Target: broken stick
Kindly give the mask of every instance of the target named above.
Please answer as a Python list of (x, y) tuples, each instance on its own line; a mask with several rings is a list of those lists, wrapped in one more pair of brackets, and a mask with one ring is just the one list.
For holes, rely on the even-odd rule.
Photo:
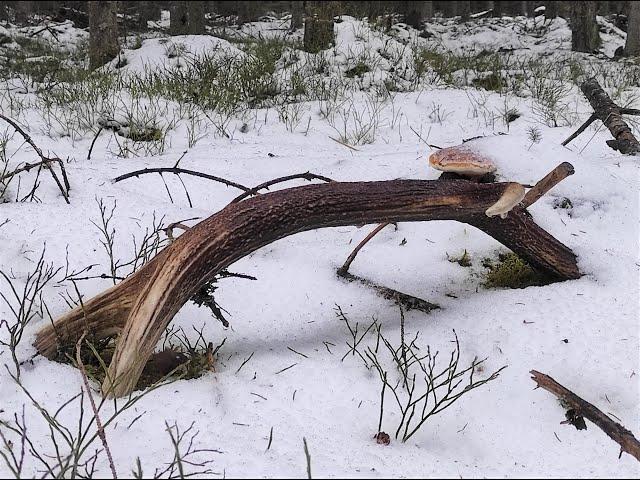
[[(594, 423), (621, 447), (620, 457), (624, 451), (640, 461), (640, 443), (628, 429), (613, 420), (592, 404), (586, 401), (557, 382), (552, 377), (531, 369), (532, 379), (537, 383), (537, 387), (540, 387), (550, 392), (563, 401), (574, 411), (571, 415), (573, 419), (584, 417)], [(572, 421), (563, 423), (574, 423)]]

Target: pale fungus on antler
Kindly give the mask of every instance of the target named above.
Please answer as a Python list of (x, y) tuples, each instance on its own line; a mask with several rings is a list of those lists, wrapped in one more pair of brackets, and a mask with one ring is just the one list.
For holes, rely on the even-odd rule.
[(488, 217), (492, 217), (498, 215), (502, 218), (506, 218), (508, 212), (511, 210), (523, 200), (525, 196), (525, 190), (524, 186), (518, 183), (510, 183), (498, 201), (486, 210), (485, 213)]

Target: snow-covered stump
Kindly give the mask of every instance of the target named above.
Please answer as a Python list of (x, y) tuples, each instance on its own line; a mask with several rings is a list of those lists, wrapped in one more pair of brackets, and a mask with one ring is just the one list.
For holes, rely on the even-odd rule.
[[(454, 220), (477, 226), (543, 272), (560, 280), (580, 278), (575, 255), (571, 250), (537, 225), (525, 209), (517, 206), (506, 215), (502, 210), (514, 191), (524, 191), (523, 186), (513, 182), (480, 184), (462, 180), (394, 180), (390, 181), (342, 183), (337, 182), (286, 189), (231, 204), (187, 231), (140, 270), (124, 281), (81, 305), (38, 333), (35, 344), (39, 352), (51, 359), (63, 347), (74, 344), (86, 331), (89, 339), (104, 338), (122, 329), (102, 388), (105, 395), (119, 397), (132, 392), (146, 363), (167, 325), (188, 299), (221, 270), (261, 247), (292, 234), (319, 228), (373, 223), (439, 220)], [(496, 205), (500, 206), (500, 216), (489, 217), (486, 213), (496, 211)], [(519, 194), (516, 203), (523, 199)]]

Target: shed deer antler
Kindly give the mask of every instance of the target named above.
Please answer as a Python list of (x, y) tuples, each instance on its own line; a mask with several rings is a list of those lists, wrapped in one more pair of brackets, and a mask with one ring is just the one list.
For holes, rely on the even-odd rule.
[(455, 220), (473, 225), (486, 232), (538, 268), (560, 279), (573, 279), (581, 276), (573, 252), (537, 225), (521, 207), (515, 207), (505, 219), (487, 217), (484, 212), (501, 199), (506, 190), (518, 184), (508, 183), (479, 184), (463, 181), (396, 180), (392, 181), (317, 184), (282, 190), (232, 204), (188, 230), (140, 270), (116, 286), (87, 301), (38, 333), (35, 345), (40, 352), (49, 357), (54, 356), (61, 346), (72, 344), (86, 331), (95, 338), (102, 338), (122, 329), (103, 387), (103, 393), (116, 397), (128, 394), (133, 390), (145, 364), (167, 325), (185, 302), (220, 270), (261, 247), (289, 235), (316, 228), (398, 221)]

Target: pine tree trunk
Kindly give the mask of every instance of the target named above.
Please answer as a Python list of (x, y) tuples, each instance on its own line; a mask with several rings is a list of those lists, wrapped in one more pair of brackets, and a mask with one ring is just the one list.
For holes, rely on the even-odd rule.
[(147, 22), (159, 20), (161, 15), (161, 9), (159, 5), (155, 2), (151, 1), (138, 1), (140, 17), (140, 24), (145, 30), (147, 27)]
[(548, 19), (553, 19), (557, 17), (558, 15), (558, 3), (560, 2), (554, 1), (549, 1), (545, 2), (545, 18)]
[(118, 39), (117, 8), (117, 2), (113, 1), (88, 1), (89, 17), (89, 27), (90, 35), (89, 46), (90, 68), (92, 70), (100, 67), (110, 61), (117, 56), (120, 50)]
[(470, 1), (457, 1), (455, 2), (456, 6), (456, 14), (460, 16), (462, 21), (466, 21), (469, 20), (470, 12)]
[(308, 9), (307, 16), (305, 20), (303, 42), (305, 51), (312, 53), (318, 53), (319, 51), (328, 49), (335, 43), (334, 22), (334, 16), (339, 6), (337, 2), (331, 1), (323, 2), (318, 1), (314, 2), (307, 2)]
[(571, 16), (570, 21), (572, 33), (572, 50), (580, 52), (592, 53), (598, 49), (600, 45), (600, 41), (599, 30), (596, 21), (596, 14), (597, 2), (593, 1), (584, 1), (580, 2), (571, 2)]
[(205, 25), (204, 21), (205, 5), (205, 1), (176, 1), (171, 2), (170, 13), (170, 31), (171, 35), (197, 35), (205, 33)]
[(303, 26), (303, 20), (304, 6), (302, 1), (291, 1), (291, 21), (290, 30), (295, 31)]
[(640, 56), (640, 1), (630, 1), (629, 4), (627, 38), (624, 51), (624, 56)]
[(405, 23), (415, 28), (420, 28), (423, 21), (432, 17), (432, 2), (424, 1), (404, 1), (400, 3), (400, 8), (404, 16)]
[(33, 12), (33, 6), (31, 1), (18, 1), (14, 3), (15, 20), (17, 24), (22, 25), (26, 24), (30, 16)]

